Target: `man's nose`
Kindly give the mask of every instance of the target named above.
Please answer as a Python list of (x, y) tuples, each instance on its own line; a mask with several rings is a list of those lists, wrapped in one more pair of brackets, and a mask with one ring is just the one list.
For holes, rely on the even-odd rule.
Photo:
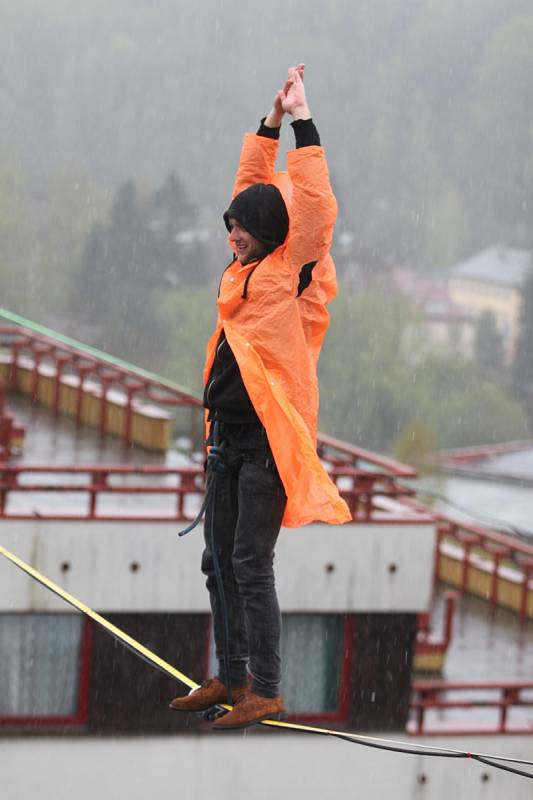
[(231, 241), (236, 241), (238, 238), (238, 232), (236, 228), (234, 227), (233, 227), (230, 232), (230, 233), (229, 237)]

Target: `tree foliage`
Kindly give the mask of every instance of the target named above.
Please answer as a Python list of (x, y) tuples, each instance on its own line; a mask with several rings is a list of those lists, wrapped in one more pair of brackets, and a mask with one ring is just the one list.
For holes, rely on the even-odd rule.
[[(444, 266), (496, 239), (525, 247), (533, 246), (530, 218), (533, 181), (533, 15), (529, 0), (459, 0), (401, 3), (396, 0), (335, 0), (325, 9), (306, 0), (273, 0), (263, 10), (228, 0), (223, 10), (218, 0), (205, 0), (183, 24), (180, 4), (94, 0), (83, 7), (61, 0), (0, 1), (2, 64), (0, 87), (0, 145), (26, 177), (29, 218), (35, 213), (31, 189), (35, 177), (53, 186), (54, 175), (67, 172), (87, 174), (91, 184), (111, 193), (128, 178), (142, 185), (157, 185), (175, 171), (201, 206), (220, 210), (226, 206), (242, 130), (251, 129), (266, 111), (285, 68), (297, 51), (308, 64), (309, 95), (343, 200), (342, 215), (362, 251), (376, 254), (383, 261), (409, 262), (426, 268)], [(276, 39), (276, 58), (272, 58), (272, 38)]]
[(492, 311), (488, 310), (482, 313), (476, 323), (474, 339), (474, 351), (477, 363), (482, 373), (498, 382), (503, 382), (506, 373), (503, 337), (498, 328), (495, 315)]
[(94, 225), (87, 238), (78, 271), (73, 282), (72, 305), (78, 312), (78, 320), (86, 325), (91, 339), (103, 348), (139, 361), (150, 357), (155, 350), (162, 359), (173, 328), (172, 320), (161, 314), (160, 309), (163, 288), (178, 289), (183, 293), (192, 287), (207, 282), (211, 268), (211, 253), (194, 228), (196, 213), (178, 179), (172, 174), (157, 190), (143, 200), (133, 182), (127, 181), (120, 186), (110, 209), (108, 220)]
[(401, 298), (388, 291), (374, 289), (355, 295), (343, 294), (332, 306), (332, 322), (319, 367), (321, 379), (321, 425), (330, 433), (378, 450), (391, 450), (395, 445), (403, 449), (415, 429), (420, 441), (422, 430), (425, 445), (430, 441), (440, 448), (515, 439), (527, 435), (528, 423), (523, 407), (496, 383), (485, 375), (477, 365), (456, 352), (430, 347), (422, 338), (417, 350), (417, 339), (412, 334), (413, 325), (420, 324)]
[(522, 303), (518, 338), (516, 344), (515, 356), (513, 366), (513, 382), (518, 395), (522, 397), (533, 395), (533, 272), (524, 285), (522, 296)]

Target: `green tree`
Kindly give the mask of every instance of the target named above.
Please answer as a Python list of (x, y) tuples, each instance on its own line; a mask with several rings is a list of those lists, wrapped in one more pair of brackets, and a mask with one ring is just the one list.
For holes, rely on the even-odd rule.
[(427, 423), (417, 419), (412, 419), (406, 425), (393, 445), (393, 450), (395, 457), (401, 461), (417, 466), (423, 466), (429, 454), (433, 452), (436, 448), (436, 439), (435, 434), (431, 427)]
[(0, 163), (0, 292), (2, 299), (1, 304), (16, 311), (25, 312), (25, 299), (28, 293), (32, 291), (32, 268), (34, 264), (33, 227), (29, 218), (24, 196), (23, 177), (6, 164)]
[(78, 271), (73, 284), (73, 305), (78, 311), (77, 325), (80, 319), (86, 327), (88, 337), (101, 347), (141, 363), (155, 356), (161, 364), (166, 358), (173, 324), (160, 310), (165, 291), (178, 288), (183, 295), (191, 286), (206, 284), (211, 268), (211, 254), (204, 242), (197, 240), (194, 225), (197, 212), (186, 196), (184, 188), (175, 176), (171, 175), (154, 193), (143, 201), (132, 181), (125, 182), (119, 187), (111, 207), (108, 221), (96, 223), (88, 235)]
[(528, 422), (523, 407), (509, 396), (500, 386), (485, 377), (479, 368), (472, 361), (457, 354), (436, 351), (429, 354), (416, 368), (416, 390), (413, 401), (414, 416), (428, 424), (435, 434), (436, 446), (440, 448), (448, 448), (503, 441), (522, 438), (528, 434)]
[(495, 314), (491, 310), (486, 310), (480, 316), (476, 322), (474, 340), (474, 351), (476, 360), (482, 372), (489, 377), (491, 377), (497, 382), (501, 382), (505, 376), (505, 360), (503, 338), (498, 328)]
[(321, 427), (327, 432), (378, 450), (389, 451), (395, 446), (415, 456), (425, 448), (462, 446), (516, 439), (528, 434), (528, 422), (523, 407), (493, 380), (487, 377), (475, 363), (455, 351), (443, 349), (429, 343), (421, 320), (417, 319), (404, 300), (390, 291), (373, 289), (350, 295), (345, 289), (332, 306), (332, 324), (325, 343), (319, 367), (321, 390)]
[(517, 339), (513, 367), (513, 383), (518, 396), (522, 398), (533, 395), (533, 271), (524, 285), (522, 293), (522, 303), (519, 327), (519, 334)]
[(164, 374), (194, 391), (200, 393), (203, 387), (203, 368), (207, 341), (214, 328), (217, 310), (216, 301), (216, 284), (201, 287), (188, 287), (184, 289), (177, 288), (159, 292), (159, 312), (169, 331), (169, 341), (164, 364)]
[(159, 284), (167, 282), (189, 286), (204, 285), (212, 273), (212, 257), (205, 234), (210, 232), (198, 228), (198, 211), (190, 201), (182, 184), (172, 173), (148, 200), (146, 213), (149, 238), (149, 270), (152, 280)]
[(331, 309), (332, 323), (325, 342), (319, 366), (321, 393), (321, 426), (330, 433), (370, 447), (387, 448), (398, 433), (403, 420), (410, 416), (410, 380), (402, 354), (402, 340), (405, 327), (410, 318), (409, 309), (403, 297), (378, 289), (373, 289), (357, 294), (342, 293)]

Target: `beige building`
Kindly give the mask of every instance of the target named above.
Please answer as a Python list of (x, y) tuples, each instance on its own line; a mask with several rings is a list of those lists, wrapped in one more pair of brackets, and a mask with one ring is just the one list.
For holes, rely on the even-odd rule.
[(519, 325), (523, 286), (532, 269), (533, 263), (530, 251), (507, 247), (503, 245), (494, 245), (451, 267), (448, 273), (449, 295), (454, 304), (462, 308), (473, 316), (478, 317), (485, 311), (494, 312), (499, 330), (504, 338), (506, 355), (509, 360), (513, 357)]

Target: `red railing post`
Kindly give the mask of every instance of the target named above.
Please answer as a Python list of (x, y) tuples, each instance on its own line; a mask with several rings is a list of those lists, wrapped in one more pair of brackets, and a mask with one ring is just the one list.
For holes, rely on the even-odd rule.
[(134, 395), (141, 390), (146, 389), (146, 385), (139, 382), (136, 383), (124, 384), (124, 388), (127, 398), (126, 405), (124, 411), (124, 416), (122, 436), (124, 446), (127, 447), (131, 444), (133, 411), (133, 403)]
[(445, 621), (444, 642), (447, 649), (452, 639), (454, 615), (458, 593), (453, 590), (447, 590), (444, 595), (445, 601)]
[(38, 399), (38, 394), (40, 374), (39, 370), (42, 356), (42, 352), (36, 345), (32, 345), (31, 350), (34, 362), (32, 376), (31, 399), (32, 403), (36, 403)]
[(418, 735), (422, 735), (424, 730), (424, 720), (426, 697), (426, 693), (422, 690), (421, 692), (419, 689), (419, 705), (417, 709), (417, 731)]
[(18, 364), (20, 352), (24, 342), (18, 342), (14, 341), (12, 345), (12, 357), (9, 381), (10, 390), (14, 393), (16, 393), (18, 389)]
[(0, 517), (4, 517), (7, 495), (7, 488), (5, 488), (6, 479), (6, 475), (4, 471), (0, 471), (0, 479), (1, 483), (0, 494)]
[(86, 367), (80, 366), (78, 368), (79, 382), (76, 400), (76, 404), (75, 419), (77, 427), (81, 427), (82, 407), (84, 392), (84, 382), (86, 377), (92, 369), (92, 367), (84, 366)]
[(479, 543), (479, 536), (476, 534), (465, 533), (464, 531), (459, 534), (459, 540), (463, 546), (463, 555), (462, 566), (461, 585), (460, 590), (462, 594), (466, 593), (468, 586), (468, 581), (469, 573), (471, 548)]
[(523, 578), (521, 590), (520, 615), (520, 619), (523, 624), (526, 621), (528, 609), (529, 582), (533, 571), (533, 559), (521, 559), (520, 562), (523, 572)]
[(111, 382), (109, 378), (105, 377), (101, 377), (101, 396), (99, 418), (98, 430), (101, 437), (105, 436), (107, 432), (107, 392)]
[(504, 557), (510, 555), (510, 548), (506, 546), (496, 546), (494, 547), (487, 548), (493, 557), (493, 570), (491, 578), (490, 599), (491, 606), (493, 610), (496, 608), (498, 601), (498, 589), (499, 571), (501, 560)]
[(133, 411), (132, 406), (133, 397), (136, 391), (136, 387), (127, 386), (126, 389), (127, 399), (124, 412), (123, 435), (123, 443), (126, 448), (131, 444), (131, 437), (132, 415)]
[(93, 519), (97, 518), (97, 499), (99, 492), (104, 491), (107, 484), (108, 471), (100, 470), (91, 470), (91, 478), (89, 486), (90, 497), (89, 508), (89, 519)]
[(67, 357), (56, 356), (55, 361), (56, 373), (54, 379), (54, 391), (52, 407), (54, 415), (58, 416), (60, 402), (61, 380), (63, 368), (69, 360)]

